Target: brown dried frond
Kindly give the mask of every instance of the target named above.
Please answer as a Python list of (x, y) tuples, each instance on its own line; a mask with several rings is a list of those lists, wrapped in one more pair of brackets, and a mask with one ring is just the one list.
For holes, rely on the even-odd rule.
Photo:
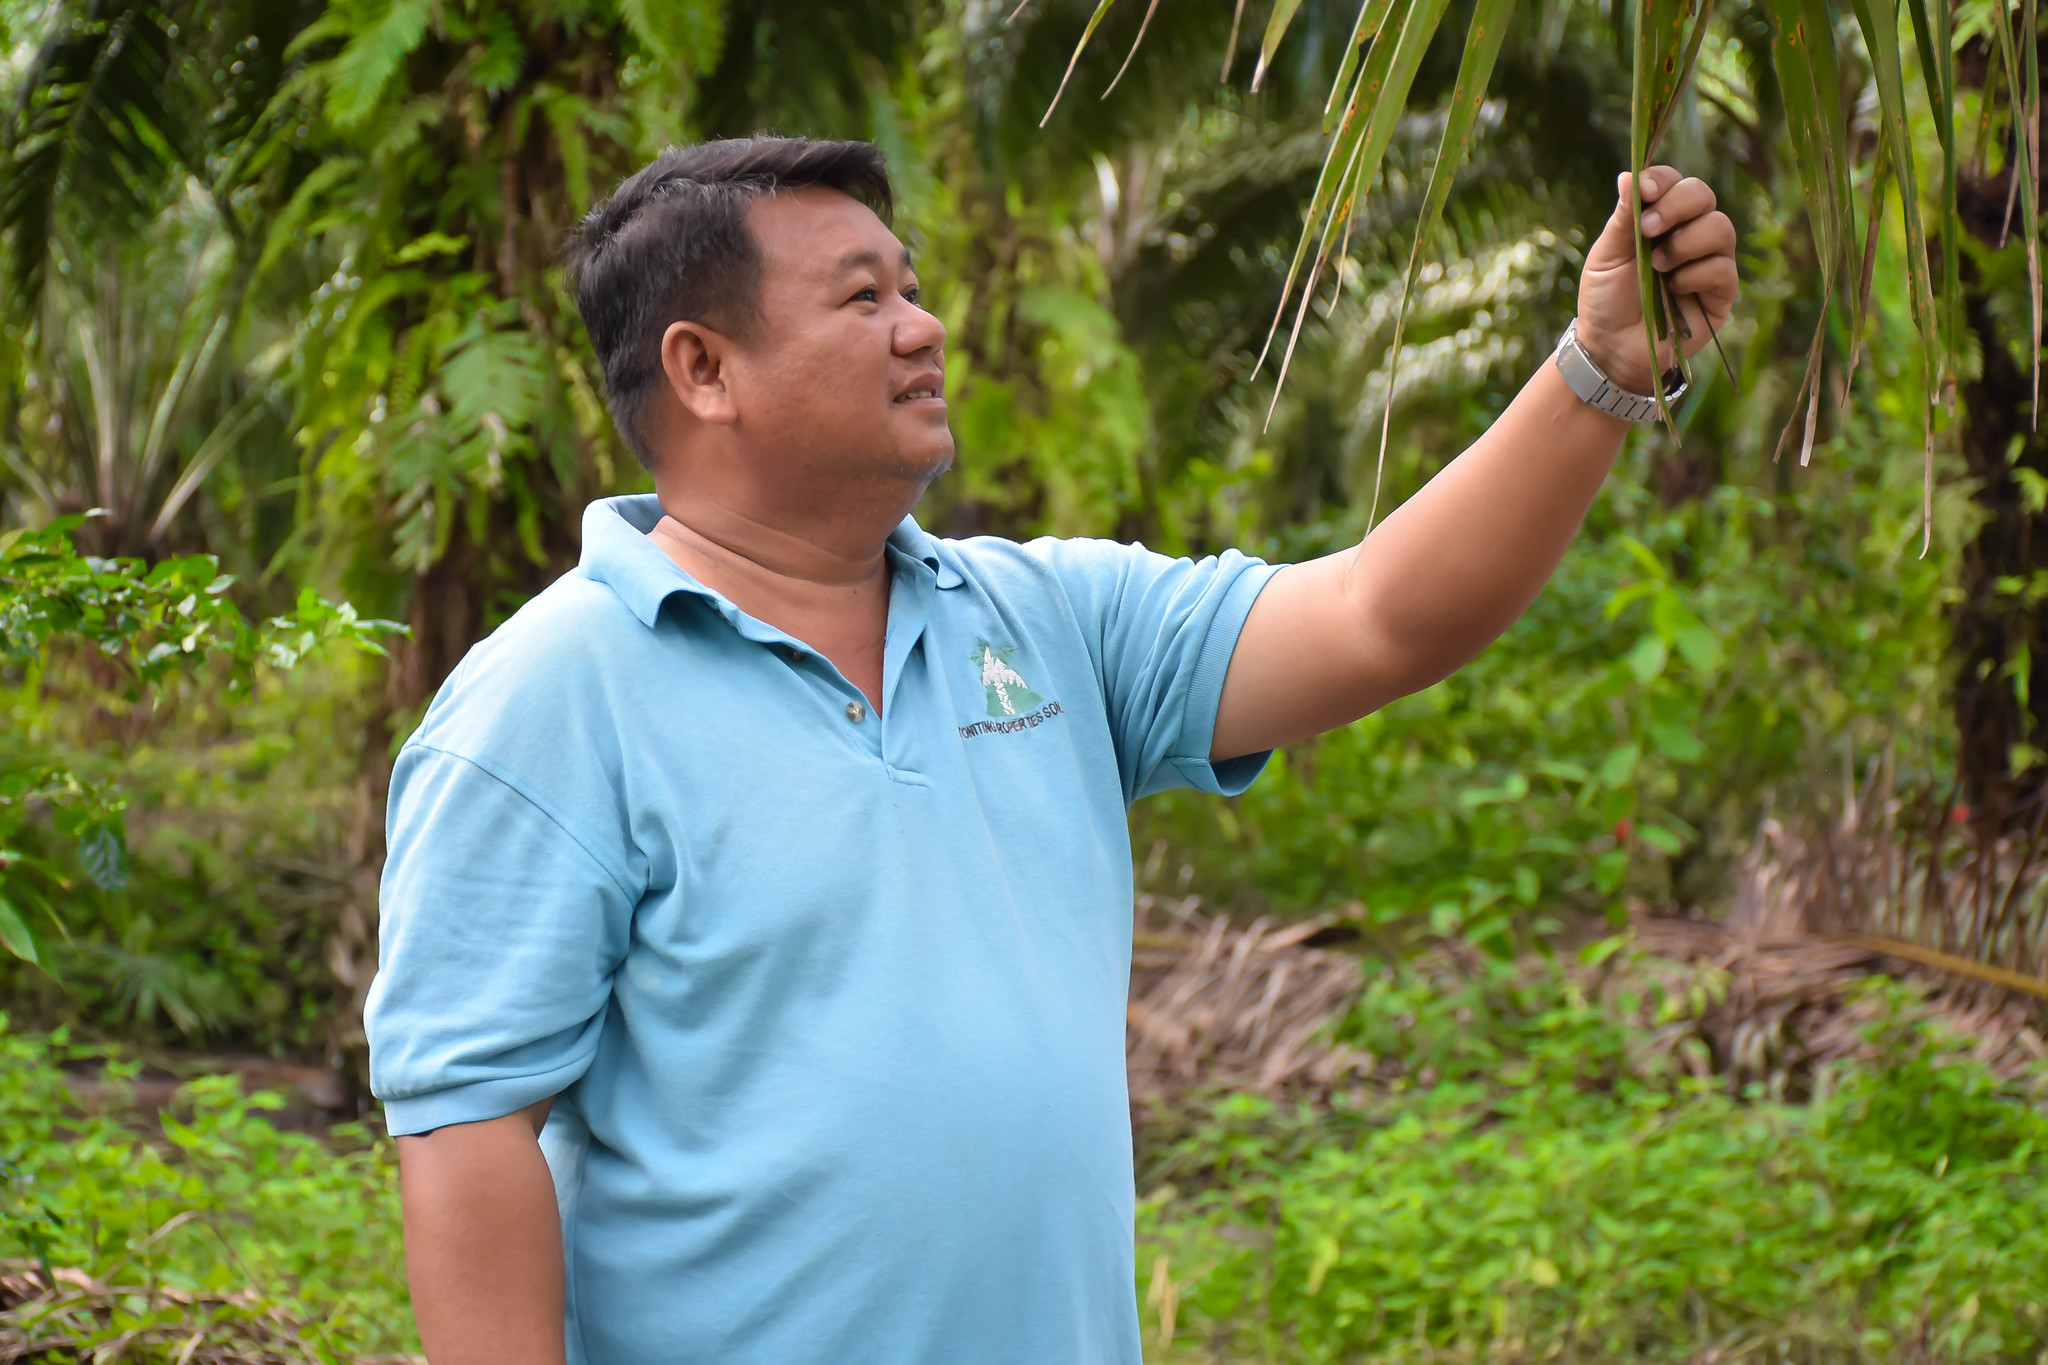
[(1276, 1097), (1286, 1094), (1326, 1094), (1335, 1083), (1370, 1064), (1362, 1054), (1327, 1041), (1325, 1030), (1351, 1006), (1363, 984), (1355, 958), (1302, 945), (1327, 926), (1321, 922), (1277, 924), (1263, 917), (1242, 928), (1201, 914), (1199, 897), (1173, 900), (1146, 895), (1138, 898), (1131, 987), (1127, 1015), (1127, 1062), (1134, 1113), (1141, 1115), (1153, 1100), (1171, 1101), (1192, 1089), (1229, 1089)]
[(1981, 838), (1974, 848), (1949, 846), (1947, 808), (1851, 802), (1841, 819), (1792, 826), (1766, 821), (1742, 868), (1736, 900), (1724, 922), (1637, 915), (1638, 942), (1648, 953), (1726, 973), (1726, 998), (1702, 1014), (1697, 1027), (1732, 1084), (1754, 1080), (1781, 1083), (1831, 1061), (1871, 1056), (1869, 1035), (1887, 1008), (1858, 985), (1878, 973), (1921, 982), (1930, 989), (1922, 1010), (1968, 1040), (1975, 1055), (2005, 1079), (2017, 1079), (2048, 1057), (2048, 1003), (2028, 984), (2041, 976), (2044, 920), (2038, 822), (2031, 835)]

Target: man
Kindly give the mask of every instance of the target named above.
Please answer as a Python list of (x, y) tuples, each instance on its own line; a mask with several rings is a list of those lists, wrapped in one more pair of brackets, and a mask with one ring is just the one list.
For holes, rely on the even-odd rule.
[[(1122, 1046), (1132, 917), (1127, 804), (1169, 786), (1241, 792), (1275, 746), (1341, 725), (1449, 674), (1519, 616), (1563, 554), (1658, 375), (1640, 326), (1627, 191), (1587, 258), (1573, 332), (1487, 434), (1353, 550), (1281, 569), (1233, 553), (1192, 563), (1109, 542), (932, 539), (907, 514), (950, 461), (941, 323), (921, 307), (912, 260), (891, 231), (882, 159), (869, 145), (760, 138), (673, 151), (629, 179), (581, 225), (571, 264), (617, 428), (650, 468), (658, 493), (596, 503), (584, 518), (582, 563), (469, 653), (400, 755), (392, 787), (380, 974), (368, 1004), (374, 1083), (398, 1140), (415, 1311), (432, 1365), (811, 1365), (1135, 1365), (1133, 1190)], [(1737, 297), (1733, 229), (1706, 185), (1659, 167), (1644, 176), (1645, 223), (1700, 343)]]

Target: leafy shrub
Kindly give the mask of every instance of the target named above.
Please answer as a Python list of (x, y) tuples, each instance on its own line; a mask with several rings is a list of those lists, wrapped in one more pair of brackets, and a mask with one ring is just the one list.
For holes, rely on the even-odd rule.
[[(291, 923), (291, 899), (249, 868), (255, 837), (222, 830), (240, 809), (277, 805), (275, 792), (246, 793), (259, 766), (290, 766), (309, 718), (278, 709), (274, 678), (337, 642), (380, 655), (379, 637), (399, 629), (303, 590), (291, 611), (253, 623), (229, 594), (235, 582), (209, 554), (144, 562), (81, 555), (71, 540), (85, 517), (71, 514), (39, 528), (0, 532), (0, 951), (0, 991), (36, 1007), (61, 994), (67, 1015), (146, 1032), (160, 1013), (182, 1035), (241, 1019), (263, 1023), (267, 1042), (304, 1045), (317, 1024), (293, 1017), (291, 994), (272, 985), (280, 976), (301, 981), (320, 969)], [(187, 743), (227, 716), (271, 725), (273, 739), (198, 775), (157, 748), (172, 715), (180, 713)], [(203, 807), (203, 814), (156, 828), (158, 847), (136, 889), (127, 810), (137, 777), (145, 777), (156, 807)], [(302, 853), (334, 813), (300, 821), (280, 856)], [(298, 766), (341, 757), (340, 746), (313, 748)], [(217, 780), (229, 766), (239, 783)]]
[(39, 914), (41, 966), (0, 955), (0, 996), (19, 1028), (46, 1030), (69, 1022), (75, 1038), (117, 1039), (130, 1049), (176, 1048), (201, 1038), (209, 1049), (316, 1058), (325, 1055), (337, 1001), (348, 998), (324, 951), (363, 866), (353, 840), (377, 819), (356, 784), (369, 700), (361, 678), (376, 661), (344, 652), (285, 673), (260, 675), (244, 697), (225, 698), (188, 683), (160, 708), (100, 698), (67, 669), (60, 680), (46, 675), (41, 697), (0, 692), (1, 763), (11, 747), (52, 757), (88, 784), (117, 791), (123, 803), (124, 880), (113, 890), (94, 882), (73, 841), (46, 820), (16, 830), (10, 847), (63, 879), (49, 890), (62, 922)]
[(1836, 1073), (1807, 1107), (1768, 1102), (1644, 1057), (1642, 1032), (1623, 1018), (1641, 1003), (1591, 1001), (1560, 974), (1515, 978), (1501, 966), (1466, 992), (1435, 993), (1399, 975), (1385, 979), (1351, 1024), (1356, 1040), (1401, 1049), (1408, 1075), (1435, 1073), (1433, 1086), (1404, 1082), (1321, 1116), (1235, 1096), (1161, 1159), (1140, 1216), (1140, 1289), (1146, 1293), (1148, 1338), (1204, 1342), (1165, 1357), (1286, 1360), (1545, 1358), (1680, 1360), (1797, 1345), (1804, 1359), (2036, 1360), (2048, 1338), (2048, 1107), (2010, 1091), (1901, 1008), (1887, 1026), (1883, 1066)]

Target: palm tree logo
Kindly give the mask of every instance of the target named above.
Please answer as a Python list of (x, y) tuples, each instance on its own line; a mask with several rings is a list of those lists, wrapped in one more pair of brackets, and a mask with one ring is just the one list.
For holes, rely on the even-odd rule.
[(988, 715), (992, 717), (1013, 716), (1040, 706), (1046, 700), (1031, 688), (1009, 662), (1016, 646), (997, 647), (979, 638), (970, 660), (978, 667), (985, 694)]

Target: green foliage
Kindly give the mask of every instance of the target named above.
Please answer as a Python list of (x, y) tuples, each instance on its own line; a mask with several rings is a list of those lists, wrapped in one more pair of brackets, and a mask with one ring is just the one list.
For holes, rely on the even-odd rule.
[[(1239, 544), (1290, 560), (1347, 547), (1365, 532), (1383, 430), (1390, 495), (1408, 492), (1488, 423), (1569, 314), (1574, 256), (1628, 154), (1630, 64), (1605, 31), (1630, 11), (1576, 1), (1458, 9), (1425, 0), (1247, 9), (1037, 0), (1009, 24), (1010, 4), (336, 0), (323, 4), (61, 2), (0, 15), (24, 55), (1, 202), (18, 317), (0, 339), (0, 516), (37, 525), (64, 507), (112, 506), (94, 560), (48, 530), (0, 544), (8, 718), (0, 743), (0, 993), (21, 1016), (164, 1044), (203, 1034), (274, 1052), (335, 1048), (367, 975), (334, 967), (340, 925), (368, 943), (380, 776), (394, 736), (472, 640), (573, 560), (581, 503), (640, 479), (612, 432), (555, 252), (577, 213), (664, 141), (765, 128), (879, 140), (900, 183), (900, 224), (945, 322), (960, 465), (919, 513), (939, 531), (1125, 535), (1174, 552)], [(1954, 319), (1927, 320), (1927, 289), (1956, 279), (1948, 10), (1909, 0), (1922, 81), (1877, 7), (1795, 3), (1708, 7), (1638, 6), (1700, 78), (1664, 131), (1673, 158), (1708, 173), (1744, 232), (1745, 306), (1724, 339), (1743, 370), (1741, 398), (1704, 373), (1680, 443), (1640, 436), (1558, 579), (1502, 644), (1440, 686), (1286, 755), (1236, 803), (1174, 797), (1140, 809), (1137, 836), (1203, 892), (1282, 912), (1353, 904), (1372, 929), (1458, 935), (1501, 956), (1634, 897), (1712, 905), (1763, 809), (1812, 803), (1882, 755), (1908, 778), (1949, 771), (1956, 745), (1943, 706), (1954, 556), (1915, 560), (1922, 428)], [(1315, 1120), (1236, 1101), (1160, 1161), (1145, 1209), (1146, 1259), (1168, 1257), (1147, 1327), (1178, 1297), (1183, 1327), (1271, 1360), (1439, 1353), (1674, 1357), (1800, 1340), (1823, 1355), (1985, 1357), (2039, 1351), (2040, 1114), (1906, 1028), (1881, 1071), (1841, 1075), (1809, 1110), (1726, 1097), (1645, 1060), (1647, 1036), (1554, 979), (1495, 969), (1448, 993), (1399, 973), (1372, 986), (1344, 1036), (1428, 1079)], [(25, 1177), (0, 1199), (0, 1255), (46, 1255), (108, 1277), (257, 1289), (332, 1327), (329, 1350), (407, 1346), (390, 1165), (381, 1149), (280, 1137), (223, 1087), (199, 1087), (160, 1145), (71, 1109), (53, 1063), (73, 1053), (0, 1034), (0, 1156)], [(228, 600), (222, 563), (251, 589), (303, 565), (418, 630), (385, 686), (345, 659), (249, 687), (251, 665), (373, 629), (310, 597), (284, 623), (252, 624)], [(1868, 103), (1875, 121), (1830, 163), (1785, 131), (1790, 15), (1834, 72), (1792, 90), (1794, 134)], [(1860, 248), (1878, 264), (1858, 382), (1837, 402)], [(1298, 309), (1280, 401), (1253, 372), (1282, 297)], [(2032, 285), (2018, 249), (1975, 254), (2009, 323)], [(1881, 144), (1894, 182), (1941, 195), (1896, 219), (1869, 213)], [(1768, 462), (1792, 416), (1815, 421), (1816, 469)], [(2007, 6), (1969, 0), (1958, 28), (1988, 42)], [(1918, 222), (1934, 214), (1951, 264), (1930, 280)], [(1945, 549), (1972, 533), (1951, 493), (1936, 504)], [(2011, 122), (1989, 91), (1963, 91), (1994, 136)], [(1035, 125), (1069, 71), (1058, 118)]]
[(0, 227), (9, 237), (7, 284), (10, 303), (31, 311), (42, 290), (60, 191), (69, 190), (88, 211), (132, 223), (149, 218), (149, 199), (191, 141), (177, 100), (165, 99), (167, 80), (177, 68), (171, 53), (175, 23), (155, 6), (111, 0), (59, 17), (26, 75), (0, 144), (7, 174), (0, 178)]
[[(718, 10), (702, 0), (656, 5), (624, 0), (572, 5), (503, 0), (454, 7), (403, 0), (350, 0), (328, 6), (292, 43), (306, 70), (293, 91), (327, 160), (271, 228), (274, 252), (318, 265), (291, 343), (298, 401), (293, 434), (308, 463), (313, 552), (359, 600), (411, 607), (422, 639), (474, 640), (501, 612), (500, 590), (523, 598), (570, 563), (582, 503), (631, 483), (638, 474), (612, 432), (558, 257), (563, 237), (609, 182), (682, 133), (689, 78), (718, 54)], [(448, 618), (443, 601), (405, 591), (452, 552), (489, 604)], [(435, 683), (455, 659), (435, 660)]]
[(102, 888), (80, 858), (78, 842), (49, 819), (21, 829), (12, 849), (42, 861), (58, 879), (49, 892), (63, 919), (39, 940), (44, 970), (0, 957), (0, 995), (20, 1026), (45, 1028), (72, 1021), (79, 1034), (151, 1049), (192, 1045), (303, 1057), (328, 1056), (338, 1004), (348, 998), (329, 961), (328, 940), (360, 875), (356, 851), (376, 816), (356, 780), (378, 658), (344, 653), (286, 673), (266, 673), (239, 699), (187, 679), (162, 706), (107, 697), (74, 665), (44, 675), (40, 694), (0, 692), (0, 728), (20, 751), (58, 762), (84, 784), (116, 793), (122, 805), (125, 880), (115, 889)]
[(1627, 896), (1710, 904), (1761, 815), (1764, 792), (1810, 790), (1830, 771), (1838, 789), (1844, 744), (1860, 768), (1891, 745), (1902, 773), (1942, 771), (1938, 735), (1946, 570), (1916, 558), (1909, 491), (1916, 472), (1902, 459), (1889, 478), (1833, 478), (1813, 496), (1827, 503), (1830, 532), (1807, 499), (1722, 487), (1703, 500), (1668, 509), (1622, 480), (1608, 491), (1585, 536), (1527, 616), (1488, 652), (1442, 684), (1275, 759), (1276, 770), (1228, 808), (1175, 796), (1140, 812), (1138, 834), (1186, 850), (1191, 884), (1256, 901), (1313, 908), (1360, 900), (1374, 923), (1415, 922), (1511, 949), (1539, 906), (1618, 910)]
[[(1470, 936), (1499, 952), (1527, 945), (1573, 911), (1618, 914), (1630, 898), (1711, 907), (1725, 902), (1731, 872), (1771, 803), (1811, 808), (1883, 759), (1906, 784), (1946, 779), (1956, 758), (1946, 703), (1955, 558), (1919, 558), (1920, 380), (1912, 307), (1903, 271), (1878, 275), (1857, 388), (1829, 403), (1812, 468), (1771, 461), (1812, 326), (1796, 218), (1732, 167), (1715, 181), (1746, 225), (1745, 304), (1723, 338), (1745, 366), (1740, 395), (1710, 366), (1679, 413), (1683, 439), (1638, 433), (1555, 578), (1505, 637), (1447, 681), (1351, 726), (1289, 749), (1251, 792), (1225, 806), (1176, 795), (1142, 805), (1134, 821), (1140, 849), (1165, 840), (1157, 872), (1227, 903), (1361, 913), (1376, 926)], [(1499, 412), (1501, 385), (1524, 376), (1568, 317), (1572, 246), (1539, 226), (1566, 206), (1521, 192), (1479, 199), (1451, 215), (1456, 260), (1423, 275), (1397, 389), (1387, 387), (1385, 353), (1402, 297), (1406, 243), (1360, 246), (1353, 269), (1362, 281), (1309, 327), (1269, 429), (1262, 395), (1251, 395), (1226, 439), (1169, 496), (1182, 524), (1209, 522), (1212, 538), (1290, 561), (1343, 549), (1364, 532), (1381, 423), (1395, 410), (1388, 488), (1398, 501), (1472, 440)], [(1478, 141), (1490, 175), (1506, 176), (1529, 145), (1507, 127)], [(1951, 545), (1969, 534), (1959, 490), (1938, 492), (1937, 527)], [(1737, 82), (1748, 58), (1712, 47), (1710, 68)], [(1902, 232), (1876, 240), (1881, 265), (1906, 249)]]
[[(371, 1351), (417, 1350), (404, 1290), (395, 1166), (389, 1144), (353, 1126), (335, 1130), (326, 1142), (280, 1130), (264, 1115), (283, 1106), (275, 1094), (242, 1095), (231, 1078), (210, 1078), (187, 1085), (160, 1119), (162, 1139), (152, 1142), (116, 1113), (81, 1112), (61, 1064), (99, 1060), (57, 1036), (42, 1040), (9, 1032), (0, 1015), (0, 1257), (74, 1269), (114, 1285), (147, 1285), (199, 1295), (251, 1290), (257, 1300), (225, 1314), (242, 1318), (279, 1305), (304, 1324), (308, 1342), (327, 1361)], [(196, 1331), (209, 1326), (178, 1309), (132, 1294), (116, 1298), (112, 1320), (97, 1328), (99, 1343), (170, 1319)], [(105, 1071), (116, 1090), (136, 1069), (116, 1062)]]
[(235, 583), (208, 554), (161, 560), (152, 566), (138, 560), (102, 560), (76, 553), (69, 534), (88, 518), (73, 514), (36, 529), (0, 533), (0, 663), (18, 667), (40, 663), (54, 637), (82, 640), (118, 666), (129, 698), (172, 673), (219, 659), (228, 663), (227, 687), (244, 691), (258, 663), (287, 669), (318, 647), (340, 641), (381, 654), (378, 638), (395, 628), (389, 622), (360, 620), (350, 606), (329, 603), (310, 589), (302, 592), (294, 612), (252, 625), (226, 593)]
[[(396, 628), (387, 622), (361, 620), (347, 604), (336, 606), (308, 588), (292, 612), (253, 625), (227, 595), (234, 582), (208, 554), (161, 560), (153, 567), (132, 559), (105, 560), (79, 554), (70, 537), (86, 517), (74, 514), (37, 529), (0, 533), (0, 665), (18, 676), (41, 677), (57, 644), (79, 647), (90, 664), (113, 674), (101, 681), (133, 702), (174, 676), (211, 670), (231, 697), (245, 694), (259, 665), (285, 670), (335, 642), (382, 654), (378, 639)], [(38, 911), (64, 933), (63, 894), (71, 885), (60, 867), (23, 849), (23, 836), (44, 811), (52, 815), (57, 832), (71, 840), (82, 868), (101, 890), (118, 891), (127, 878), (127, 855), (121, 813), (126, 802), (114, 783), (81, 778), (62, 757), (54, 758), (12, 737), (0, 747), (0, 942), (13, 956), (35, 963), (41, 955), (25, 912)]]
[[(1867, 264), (1859, 271), (1855, 245), (1876, 234), (1883, 205), (1882, 176), (1873, 164), (1871, 206), (1858, 232), (1847, 108), (1852, 88), (1844, 67), (1867, 67), (1882, 114), (1883, 149), (1902, 188), (1903, 250), (1890, 261), (1893, 283), (1911, 298), (1923, 389), (1930, 395), (1953, 380), (1962, 342), (1954, 327), (1963, 292), (1952, 246), (1938, 282), (1943, 302), (1936, 309), (1918, 162), (1924, 155), (1939, 160), (1942, 199), (1932, 209), (1947, 243), (1960, 234), (1952, 99), (1958, 61), (1950, 6), (1907, 0), (1905, 14), (1850, 0), (1864, 48), (1845, 63), (1837, 52), (1844, 26), (1827, 0), (1765, 0), (1760, 12), (1687, 0), (1641, 0), (1606, 8), (1618, 51), (1632, 63), (1629, 166), (1638, 173), (1660, 152), (1681, 108), (1707, 37), (1717, 23), (1735, 29), (1760, 23), (1772, 41), (1775, 91), (1817, 257), (1820, 307), (1793, 419), (1803, 403), (1808, 414), (1802, 452), (1810, 451), (1821, 406), (1823, 343), (1837, 314), (1860, 339), (1873, 277)], [(1297, 279), (1304, 279), (1302, 297), (1279, 370), (1283, 379), (1330, 245), (1380, 179), (1380, 158), (1445, 9), (1440, 0), (1359, 0), (1326, 105), (1327, 153), (1301, 228), (1267, 343), (1282, 324)], [(1422, 250), (1470, 148), (1473, 117), (1487, 91), (1513, 6), (1478, 3), (1451, 91), (1451, 108), (1416, 229), (1401, 311), (1413, 296)], [(2011, 53), (2011, 0), (1976, 1), (1963, 13), (1966, 25), (1987, 7), (2006, 54), (2011, 127), (2026, 165), (2038, 167), (2038, 135), (2024, 131), (2037, 119), (2041, 91), (2035, 42), (2025, 42), (2024, 76)], [(1936, 135), (1931, 149), (1917, 144), (1905, 87), (1902, 33), (1909, 19)], [(1671, 330), (1670, 300), (1649, 266), (1650, 244), (1638, 230), (1636, 243), (1646, 335), (1652, 347)], [(2022, 204), (2036, 351), (2042, 331), (2039, 223), (2030, 176)], [(1251, 87), (1256, 91), (1299, 7), (1290, 0), (1273, 5)], [(1922, 544), (1931, 540), (1935, 409), (1920, 409), (1927, 461)], [(1070, 76), (1115, 0), (1098, 0), (1067, 67)], [(2016, 6), (2024, 33), (2039, 34), (2035, 0)], [(1545, 6), (1544, 30), (1563, 24), (1572, 5)], [(1678, 430), (1660, 400), (1659, 411), (1675, 441)], [(1132, 50), (1149, 29), (1150, 7)]]
[[(1406, 1080), (1368, 1091), (1319, 1116), (1237, 1097), (1148, 1163), (1140, 1212), (1140, 1276), (1149, 1345), (1170, 1297), (1180, 1346), (1160, 1359), (1479, 1359), (1493, 1352), (1678, 1361), (1715, 1346), (1769, 1350), (1794, 1342), (1821, 1361), (1896, 1357), (1915, 1343), (1934, 1360), (2030, 1360), (2048, 1341), (2048, 1306), (2036, 1271), (2047, 1247), (2048, 1076), (2032, 1097), (2004, 1087), (1901, 1007), (1882, 1027), (1882, 1066), (1829, 1072), (1811, 1106), (1788, 1106), (1692, 1080), (1638, 1020), (1698, 1007), (1610, 992), (1593, 999), (1563, 973), (1493, 965), (1454, 981), (1390, 970), (1377, 978), (1342, 1029), (1350, 1044), (1401, 1061)], [(60, 1064), (95, 1060), (64, 1041), (0, 1033), (0, 1255), (78, 1268), (101, 1280), (207, 1292), (245, 1289), (320, 1328), (314, 1344), (335, 1354), (410, 1349), (390, 1148), (347, 1128), (324, 1143), (277, 1130), (261, 1115), (275, 1104), (216, 1079), (187, 1087), (152, 1143), (107, 1112), (81, 1113)]]
[(1642, 1002), (1591, 1000), (1565, 976), (1496, 967), (1448, 992), (1392, 972), (1366, 994), (1348, 1026), (1356, 1039), (1425, 1077), (1315, 1117), (1242, 1096), (1220, 1104), (1212, 1123), (1165, 1154), (1141, 1210), (1139, 1274), (1153, 1343), (1167, 1301), (1177, 1306), (1177, 1337), (1209, 1345), (1155, 1358), (1284, 1360), (1565, 1358), (1663, 1360), (1791, 1350), (1810, 1360), (1898, 1359), (2032, 1361), (2048, 1343), (2048, 1295), (2038, 1273), (2048, 1249), (2048, 1074), (2030, 1101), (1903, 1012), (1886, 1025), (1882, 1066), (1834, 1073), (1804, 1108), (1731, 1095), (1646, 1051), (1644, 1033), (1624, 1021)]

